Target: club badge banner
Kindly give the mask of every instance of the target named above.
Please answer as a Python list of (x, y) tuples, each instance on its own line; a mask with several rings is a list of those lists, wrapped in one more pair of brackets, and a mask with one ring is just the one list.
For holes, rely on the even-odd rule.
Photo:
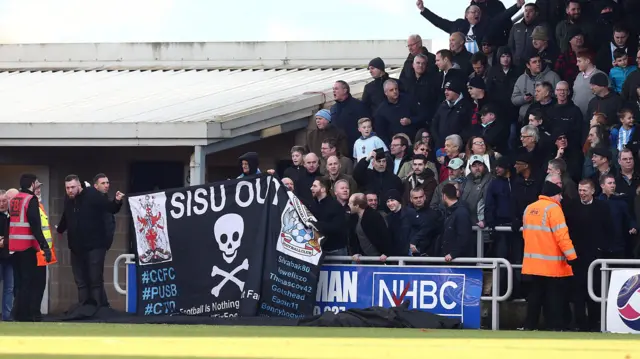
[(322, 254), (320, 243), (322, 236), (314, 226), (315, 218), (279, 180), (266, 174), (253, 177), (137, 195), (128, 198), (136, 234), (137, 250), (137, 314), (142, 315), (198, 315), (215, 317), (266, 316), (297, 318), (312, 315)]

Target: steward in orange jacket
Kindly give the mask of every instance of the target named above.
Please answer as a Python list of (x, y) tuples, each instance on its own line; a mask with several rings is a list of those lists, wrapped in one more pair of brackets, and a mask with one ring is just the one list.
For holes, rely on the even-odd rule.
[(528, 206), (524, 212), (523, 221), (524, 254), (522, 270), (522, 275), (531, 275), (531, 286), (528, 301), (527, 315), (525, 323), (525, 329), (532, 330), (536, 329), (542, 307), (545, 306), (545, 318), (548, 329), (557, 330), (564, 329), (563, 313), (567, 299), (567, 288), (570, 284), (566, 278), (573, 276), (571, 265), (577, 258), (575, 250), (571, 241), (560, 202), (562, 198), (562, 183), (559, 176), (549, 175), (545, 182), (539, 200)]

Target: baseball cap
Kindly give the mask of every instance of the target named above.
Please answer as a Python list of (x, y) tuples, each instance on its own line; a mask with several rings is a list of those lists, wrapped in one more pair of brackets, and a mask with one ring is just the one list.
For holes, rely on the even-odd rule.
[(472, 155), (470, 158), (469, 162), (472, 166), (475, 162), (480, 162), (484, 164), (485, 164), (483, 157), (479, 155)]
[(455, 158), (450, 160), (447, 166), (449, 168), (456, 170), (464, 166), (464, 161), (459, 158)]

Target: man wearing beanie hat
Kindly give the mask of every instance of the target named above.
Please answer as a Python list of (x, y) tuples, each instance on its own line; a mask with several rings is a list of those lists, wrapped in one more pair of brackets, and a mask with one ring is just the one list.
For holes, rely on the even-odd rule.
[(529, 295), (527, 299), (527, 313), (525, 323), (525, 330), (537, 330), (540, 315), (544, 302), (546, 327), (552, 330), (565, 330), (564, 311), (567, 299), (566, 295), (567, 279), (574, 275), (571, 267), (577, 258), (576, 252), (570, 237), (564, 214), (560, 203), (562, 199), (562, 182), (560, 176), (550, 174), (545, 180), (539, 200), (533, 203), (526, 208), (523, 219), (524, 256), (522, 268), (522, 275), (531, 275), (531, 282)]
[(445, 84), (445, 101), (440, 104), (432, 121), (431, 134), (433, 138), (436, 148), (443, 148), (446, 137), (453, 134), (464, 134), (469, 132), (471, 125), (471, 118), (473, 111), (473, 107), (470, 102), (464, 94), (465, 90), (465, 84), (457, 79), (453, 79)]
[(483, 107), (488, 104), (489, 101), (486, 90), (486, 84), (484, 79), (478, 76), (470, 77), (468, 84), (468, 92), (470, 97), (472, 101), (473, 109), (471, 121), (471, 126), (478, 124), (480, 121), (480, 112)]
[(341, 155), (350, 155), (350, 153), (347, 149), (347, 141), (345, 133), (340, 129), (332, 125), (332, 117), (330, 111), (326, 109), (320, 109), (315, 115), (315, 120), (316, 128), (307, 132), (306, 139), (306, 146), (307, 153), (311, 152), (320, 154), (323, 141), (329, 138), (332, 138), (336, 140), (336, 147)]
[[(362, 101), (368, 108), (371, 114), (374, 114), (378, 106), (386, 99), (383, 88), (384, 82), (390, 79), (390, 77), (385, 71), (385, 62), (380, 58), (378, 57), (373, 59), (369, 62), (368, 69), (373, 80), (365, 85), (362, 97)], [(399, 90), (402, 90), (401, 85)]]
[(606, 115), (607, 125), (609, 126), (613, 126), (619, 123), (617, 113), (623, 104), (622, 98), (616, 93), (610, 90), (609, 85), (610, 84), (608, 76), (603, 73), (596, 73), (590, 78), (590, 83), (592, 91), (595, 96), (589, 101), (587, 108), (587, 119), (591, 119), (595, 113), (602, 113)]
[(416, 228), (418, 223), (415, 221), (416, 215), (416, 210), (410, 207), (402, 205), (402, 196), (400, 192), (394, 188), (386, 192), (386, 205), (389, 209), (389, 213), (386, 218), (387, 223), (392, 239), (393, 252), (388, 255), (397, 256), (406, 256), (411, 255), (410, 244), (415, 242), (414, 236), (419, 228)]

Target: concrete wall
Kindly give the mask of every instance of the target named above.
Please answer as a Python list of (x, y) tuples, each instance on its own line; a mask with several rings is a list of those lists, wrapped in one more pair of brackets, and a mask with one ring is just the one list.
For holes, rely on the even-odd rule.
[[(357, 66), (366, 66), (371, 58), (382, 57), (388, 66), (401, 65), (407, 56), (406, 39), (401, 40), (349, 41), (302, 41), (280, 42), (221, 42), (195, 43), (191, 42), (177, 43), (107, 43), (85, 44), (10, 44), (0, 45), (0, 69), (57, 68), (93, 69), (98, 68), (151, 68), (192, 67), (197, 68), (244, 67)], [(431, 40), (424, 40), (424, 45), (431, 49)]]
[[(81, 179), (90, 181), (95, 174), (103, 172), (110, 178), (112, 197), (117, 189), (127, 193), (130, 182), (130, 165), (138, 161), (181, 161), (188, 167), (190, 153), (194, 150), (189, 147), (176, 147), (154, 148), (150, 147), (126, 148), (52, 148), (36, 147), (26, 148), (4, 147), (0, 149), (0, 165), (49, 166), (49, 172), (49, 214), (51, 223), (55, 225), (59, 222), (64, 202), (64, 177), (71, 173), (79, 175)], [(294, 133), (270, 137), (265, 140), (207, 156), (208, 176), (213, 178), (228, 173), (234, 177), (238, 175), (237, 159), (241, 154), (250, 151), (256, 151), (260, 153), (261, 168), (265, 170), (274, 166), (279, 159), (289, 159), (289, 148), (294, 145)], [(77, 300), (77, 293), (70, 266), (70, 257), (65, 238), (62, 242), (56, 243), (58, 263), (50, 266), (50, 280), (49, 284), (50, 302), (50, 313), (61, 313)], [(105, 264), (105, 280), (108, 296), (114, 308), (124, 310), (124, 297), (117, 294), (113, 288), (113, 262), (117, 256), (128, 251), (128, 244), (130, 220), (130, 213), (126, 204), (116, 216), (116, 230), (113, 247), (109, 252)], [(124, 285), (123, 277), (119, 282)]]

